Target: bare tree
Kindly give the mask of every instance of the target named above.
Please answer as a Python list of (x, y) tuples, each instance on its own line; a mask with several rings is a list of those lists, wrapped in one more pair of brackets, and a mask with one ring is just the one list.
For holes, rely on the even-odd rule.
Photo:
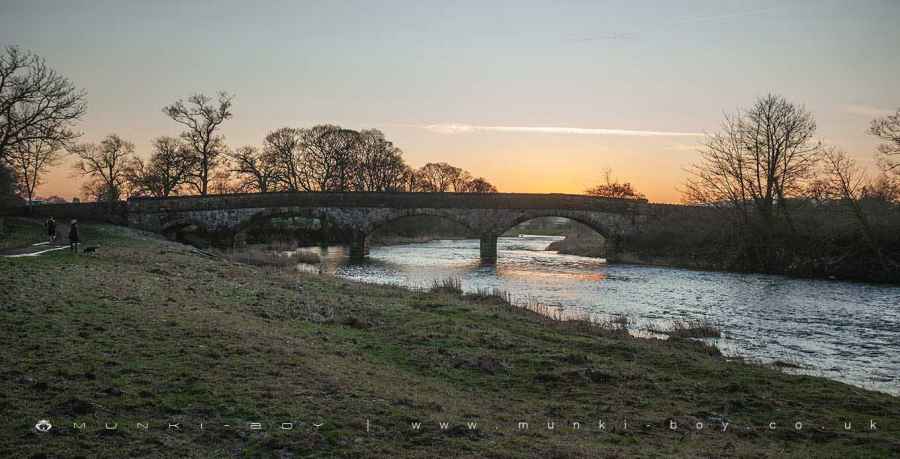
[(374, 191), (378, 192), (391, 191), (398, 191), (404, 189), (409, 168), (403, 160), (401, 150), (385, 138), (380, 130), (364, 130), (359, 133), (359, 140), (356, 144), (357, 150), (356, 158), (359, 166), (355, 168), (354, 189), (358, 191)]
[(86, 92), (78, 89), (67, 79), (48, 67), (43, 59), (27, 51), (23, 51), (16, 47), (7, 47), (0, 55), (0, 160), (6, 158), (12, 148), (27, 142), (43, 141), (55, 145), (67, 145), (80, 135), (72, 129), (74, 123), (82, 117), (86, 109), (85, 98)]
[(812, 140), (816, 128), (816, 124), (812, 115), (802, 107), (792, 104), (782, 97), (771, 94), (760, 99), (746, 115), (744, 143), (752, 159), (753, 168), (749, 185), (759, 212), (763, 215), (764, 221), (770, 221), (773, 201), (780, 206), (786, 217), (789, 217), (786, 205), (786, 198), (801, 194), (803, 182), (813, 174), (821, 152), (822, 144)]
[(849, 206), (858, 222), (868, 245), (876, 255), (880, 263), (887, 269), (886, 261), (868, 218), (860, 204), (865, 192), (865, 175), (855, 162), (842, 151), (835, 148), (828, 148), (824, 154), (825, 166), (833, 196)]
[(887, 203), (895, 203), (900, 201), (900, 181), (883, 172), (871, 181), (863, 189), (863, 200), (872, 200)]
[(826, 177), (818, 177), (812, 180), (806, 185), (803, 197), (809, 202), (816, 206), (823, 207), (831, 204), (834, 199), (833, 187), (830, 178)]
[(289, 191), (315, 191), (315, 187), (312, 182), (312, 175), (307, 171), (308, 165), (305, 159), (305, 152), (303, 144), (304, 133), (302, 129), (282, 127), (266, 135), (263, 144), (264, 155), (273, 162), (277, 172), (273, 178), (281, 183), (283, 188)]
[(419, 175), (416, 170), (409, 167), (408, 168), (405, 173), (404, 181), (404, 185), (401, 191), (410, 192), (418, 192), (423, 191), (420, 185)]
[(43, 176), (49, 168), (58, 164), (61, 156), (60, 145), (55, 141), (43, 139), (29, 139), (17, 143), (10, 149), (7, 155), (7, 160), (16, 172), (18, 194), (26, 197), (29, 206), (34, 199), (34, 193), (37, 187), (43, 183)]
[(470, 172), (460, 168), (458, 168), (460, 172), (456, 175), (451, 183), (451, 192), (469, 192), (469, 188), (473, 178)]
[(222, 167), (215, 170), (210, 180), (209, 190), (214, 194), (223, 194), (238, 193), (242, 191), (240, 182), (234, 180), (232, 173), (232, 167), (227, 161), (222, 164)]
[(118, 190), (113, 190), (107, 187), (101, 179), (95, 178), (90, 178), (81, 185), (81, 194), (85, 202), (114, 202), (119, 198), (113, 195), (122, 191)]
[(879, 161), (884, 171), (892, 173), (900, 178), (900, 109), (895, 113), (872, 121), (869, 131), (872, 134), (880, 138), (885, 142), (878, 146), (879, 156)]
[(452, 166), (446, 163), (441, 162), (439, 163), (427, 163), (416, 171), (418, 188), (422, 191), (431, 192), (445, 192), (452, 191), (454, 186), (459, 182), (460, 177), (464, 171), (458, 167)]
[(495, 193), (499, 190), (492, 184), (482, 177), (478, 177), (469, 181), (466, 185), (465, 192), (478, 193)]
[(640, 193), (632, 186), (630, 182), (620, 182), (613, 177), (611, 169), (607, 168), (604, 172), (604, 179), (603, 183), (597, 185), (585, 191), (585, 193), (592, 196), (601, 197), (625, 199), (645, 199), (644, 195)]
[(496, 192), (496, 188), (481, 177), (475, 179), (467, 170), (441, 162), (439, 163), (428, 163), (414, 172), (413, 190), (427, 192)]
[(690, 203), (730, 207), (738, 210), (745, 223), (749, 221), (752, 208), (752, 201), (747, 176), (750, 160), (743, 146), (741, 122), (740, 118), (726, 116), (722, 131), (709, 136), (706, 140), (704, 148), (700, 150), (700, 162), (687, 169), (691, 175), (685, 186), (685, 200)]
[(219, 158), (227, 150), (223, 136), (219, 133), (219, 129), (223, 122), (232, 117), (231, 108), (233, 96), (219, 91), (217, 101), (203, 94), (196, 94), (189, 97), (186, 101), (178, 100), (174, 104), (163, 108), (163, 112), (172, 119), (187, 129), (180, 135), (196, 157), (196, 167), (190, 182), (197, 192), (202, 195), (208, 194), (209, 185), (216, 168), (219, 164)]
[(786, 198), (802, 194), (804, 181), (811, 177), (821, 152), (821, 144), (812, 140), (816, 126), (811, 114), (803, 108), (793, 104), (779, 96), (771, 94), (757, 100), (751, 109), (726, 118), (722, 131), (709, 137), (701, 154), (701, 161), (688, 170), (691, 175), (686, 185), (685, 196), (689, 202), (704, 204), (726, 205), (740, 210), (745, 219), (757, 214), (766, 225), (771, 224), (776, 208), (780, 208), (787, 218)]
[(131, 185), (132, 190), (138, 194), (144, 194), (156, 197), (166, 197), (177, 193), (195, 167), (195, 157), (186, 145), (177, 138), (164, 136), (153, 139), (153, 152), (148, 162), (138, 158), (133, 159), (126, 171), (128, 181)]
[(304, 151), (305, 171), (305, 181), (308, 185), (310, 191), (348, 191), (352, 189), (353, 179), (358, 162), (355, 156), (357, 151), (356, 145), (359, 134), (355, 131), (332, 125), (319, 125), (302, 131), (302, 143)]
[(253, 146), (244, 146), (229, 155), (232, 161), (232, 171), (236, 173), (238, 177), (240, 191), (247, 192), (260, 192), (264, 193), (274, 191), (280, 176), (278, 165), (274, 151), (266, 149), (261, 150)]
[(130, 161), (134, 153), (134, 144), (115, 134), (110, 134), (98, 144), (88, 143), (77, 145), (71, 148), (71, 152), (79, 158), (78, 162), (74, 164), (75, 171), (81, 175), (91, 178), (85, 186), (85, 194), (98, 200), (115, 201), (120, 199), (127, 184), (127, 172)]

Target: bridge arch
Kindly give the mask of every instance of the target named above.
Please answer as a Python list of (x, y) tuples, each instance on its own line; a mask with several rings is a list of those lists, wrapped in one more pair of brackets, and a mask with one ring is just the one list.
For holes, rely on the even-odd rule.
[[(209, 239), (209, 235), (213, 233), (207, 222), (201, 219), (187, 217), (185, 218), (179, 218), (165, 222), (161, 226), (159, 233), (169, 239), (185, 243), (205, 245), (205, 241)], [(189, 236), (194, 235), (194, 237)]]
[(503, 234), (515, 227), (521, 224), (535, 219), (551, 217), (562, 218), (579, 223), (589, 228), (605, 238), (609, 239), (615, 236), (612, 230), (607, 225), (602, 222), (584, 215), (572, 215), (565, 212), (558, 212), (550, 210), (549, 211), (539, 212), (532, 214), (519, 216), (504, 224), (499, 234)]
[(245, 217), (235, 226), (230, 230), (233, 246), (242, 247), (249, 243), (270, 242), (274, 240), (288, 239), (310, 244), (329, 243), (343, 240), (343, 235), (324, 220), (322, 215), (311, 208), (274, 208), (261, 210)]
[(369, 209), (363, 224), (355, 228), (350, 245), (350, 257), (357, 258), (368, 255), (369, 249), (369, 240), (373, 233), (388, 228), (391, 224), (401, 221), (425, 217), (436, 218), (453, 224), (463, 228), (468, 235), (479, 235), (477, 227), (471, 221), (461, 217), (458, 212), (447, 209), (417, 208), (409, 209)]
[(535, 209), (524, 211), (516, 212), (501, 221), (490, 235), (481, 237), (481, 256), (482, 260), (492, 263), (497, 260), (497, 237), (507, 232), (519, 224), (539, 218), (552, 217), (562, 218), (576, 222), (588, 228), (603, 237), (605, 254), (613, 256), (620, 246), (623, 235), (634, 228), (634, 223), (631, 217), (625, 214), (562, 209)]
[(544, 240), (546, 244), (545, 249), (557, 251), (564, 254), (576, 254), (609, 259), (610, 251), (614, 251), (616, 244), (615, 236), (605, 225), (601, 226), (589, 219), (554, 214), (531, 217), (523, 217), (513, 220), (515, 224), (501, 234), (511, 237), (526, 235), (552, 235), (560, 239), (556, 241)]
[(166, 221), (161, 226), (159, 232), (164, 235), (167, 235), (182, 229), (192, 226), (196, 226), (203, 231), (207, 232), (211, 230), (208, 224), (205, 220), (191, 217), (184, 217)]
[(266, 208), (258, 209), (254, 212), (244, 216), (240, 220), (234, 227), (234, 231), (242, 231), (266, 221), (277, 218), (287, 218), (296, 217), (315, 218), (319, 216), (315, 208), (272, 207), (274, 208)]

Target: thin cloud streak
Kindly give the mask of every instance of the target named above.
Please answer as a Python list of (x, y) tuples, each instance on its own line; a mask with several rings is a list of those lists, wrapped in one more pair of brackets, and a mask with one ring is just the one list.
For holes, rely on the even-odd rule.
[(496, 126), (461, 124), (449, 123), (451, 124), (440, 124), (420, 125), (416, 127), (443, 134), (454, 134), (478, 132), (532, 133), (575, 135), (635, 136), (643, 137), (656, 136), (703, 136), (703, 133), (638, 130), (620, 129), (567, 127), (553, 126)]

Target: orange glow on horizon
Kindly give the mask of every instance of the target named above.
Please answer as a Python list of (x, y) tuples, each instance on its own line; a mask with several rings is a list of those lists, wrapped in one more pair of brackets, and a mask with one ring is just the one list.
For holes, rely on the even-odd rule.
[[(575, 164), (566, 165), (558, 164), (546, 168), (539, 164), (527, 165), (521, 164), (513, 165), (504, 173), (500, 167), (491, 167), (487, 164), (479, 168), (478, 164), (470, 164), (467, 160), (466, 164), (454, 164), (469, 170), (474, 176), (484, 176), (487, 180), (496, 185), (501, 192), (582, 194), (585, 190), (599, 182), (605, 166), (581, 167)], [(681, 196), (677, 188), (680, 178), (665, 175), (656, 170), (631, 171), (623, 167), (617, 168), (613, 167), (614, 176), (621, 181), (629, 181), (652, 202), (679, 203)], [(82, 178), (74, 173), (71, 165), (73, 161), (71, 157), (67, 157), (47, 174), (43, 185), (38, 187), (37, 194), (40, 197), (60, 196), (71, 202), (73, 197), (83, 198), (81, 194)], [(421, 166), (414, 163), (412, 167)]]

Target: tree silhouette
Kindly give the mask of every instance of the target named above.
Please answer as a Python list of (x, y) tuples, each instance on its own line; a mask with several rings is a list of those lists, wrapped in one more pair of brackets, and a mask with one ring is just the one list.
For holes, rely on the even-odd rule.
[(186, 142), (195, 158), (195, 169), (192, 173), (189, 182), (199, 194), (204, 195), (208, 194), (210, 182), (219, 163), (220, 156), (226, 151), (224, 137), (218, 133), (223, 122), (232, 117), (231, 108), (233, 96), (220, 91), (216, 100), (203, 94), (196, 94), (188, 97), (186, 101), (180, 100), (169, 106), (163, 107), (163, 112), (173, 120), (187, 129), (181, 133), (182, 139)]
[[(85, 92), (76, 88), (70, 81), (50, 68), (41, 57), (15, 47), (7, 47), (0, 55), (0, 160), (4, 160), (12, 148), (33, 148), (39, 140), (46, 145), (68, 145), (80, 135), (72, 129), (74, 123), (84, 115), (86, 109)], [(21, 145), (30, 142), (29, 146)]]

